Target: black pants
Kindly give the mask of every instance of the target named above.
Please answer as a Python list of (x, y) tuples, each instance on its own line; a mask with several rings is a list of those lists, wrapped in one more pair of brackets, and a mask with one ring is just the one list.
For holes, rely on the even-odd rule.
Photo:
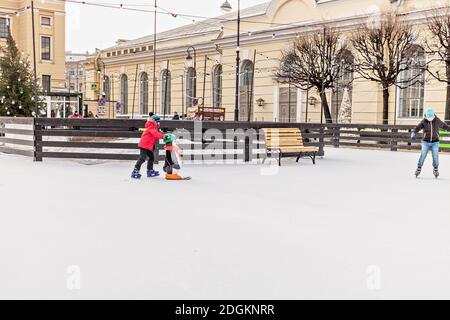
[(153, 169), (154, 160), (155, 160), (153, 151), (141, 148), (140, 151), (140, 156), (135, 166), (135, 170), (141, 171), (140, 170), (142, 165), (145, 161), (149, 161), (147, 163), (147, 171), (152, 171)]

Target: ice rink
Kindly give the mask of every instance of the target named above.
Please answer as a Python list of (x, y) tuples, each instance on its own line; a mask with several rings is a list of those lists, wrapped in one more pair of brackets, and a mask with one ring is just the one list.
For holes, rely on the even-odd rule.
[(132, 162), (115, 162), (87, 165), (68, 160), (46, 160), (39, 164), (23, 157), (0, 154), (0, 298), (79, 299), (83, 298), (208, 299), (264, 299), (355, 298), (359, 299), (386, 298), (450, 298), (450, 155), (441, 155), (441, 179), (434, 179), (429, 158), (421, 180), (413, 176), (419, 154), (347, 149), (327, 149), (325, 159), (319, 159), (316, 167), (306, 158), (298, 166), (293, 159), (284, 159), (282, 168), (258, 165), (189, 165), (183, 172), (193, 177), (193, 181), (167, 182), (161, 178), (131, 181)]

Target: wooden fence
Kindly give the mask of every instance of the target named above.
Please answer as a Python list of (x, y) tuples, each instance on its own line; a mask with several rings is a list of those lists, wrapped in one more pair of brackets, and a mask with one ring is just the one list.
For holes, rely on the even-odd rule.
[(35, 155), (34, 124), (35, 122), (33, 118), (20, 118), (0, 117), (0, 152), (5, 153), (34, 157)]
[[(421, 147), (422, 132), (418, 134), (416, 139), (411, 139), (411, 134), (415, 126), (401, 125), (389, 125), (343, 124), (326, 124), (324, 130), (324, 138), (326, 146), (361, 148), (372, 148), (389, 150), (393, 151), (406, 150), (419, 150)], [(450, 139), (450, 133), (443, 133), (441, 136), (441, 151), (450, 151), (446, 142)]]
[[(287, 123), (253, 122), (205, 122), (183, 121), (161, 121), (161, 129), (166, 132), (175, 131), (179, 139), (179, 144), (183, 151), (185, 161), (211, 161), (226, 160), (247, 162), (265, 157), (265, 143), (261, 128), (283, 128), (288, 127), (302, 129), (305, 145), (320, 147), (319, 155), (324, 156), (324, 146), (385, 149), (394, 151), (403, 150), (415, 150), (420, 148), (420, 134), (414, 142), (410, 137), (413, 126), (387, 125)], [(0, 152), (29, 156), (38, 161), (49, 158), (124, 160), (136, 160), (139, 153), (137, 144), (141, 134), (138, 128), (144, 128), (145, 120), (72, 119), (24, 118), (8, 118), (0, 117)], [(443, 134), (442, 138), (450, 140), (450, 134)], [(164, 159), (161, 150), (158, 159)], [(450, 149), (443, 148), (444, 152)]]
[[(36, 160), (40, 161), (45, 158), (105, 159), (114, 160), (135, 160), (139, 154), (137, 144), (141, 134), (138, 129), (144, 127), (146, 121), (140, 120), (64, 119), (57, 119), (37, 118), (35, 122)], [(180, 140), (179, 145), (183, 152), (185, 161), (222, 160), (238, 160), (247, 162), (265, 156), (264, 141), (261, 129), (265, 127), (283, 127), (287, 126), (279, 123), (210, 122), (178, 121), (161, 121), (161, 129), (166, 132), (175, 132)], [(319, 146), (320, 150), (320, 156), (324, 154), (323, 128), (313, 124), (293, 124), (303, 130), (307, 145)], [(163, 159), (163, 154), (159, 154), (159, 160)], [(161, 146), (157, 146), (160, 151)]]

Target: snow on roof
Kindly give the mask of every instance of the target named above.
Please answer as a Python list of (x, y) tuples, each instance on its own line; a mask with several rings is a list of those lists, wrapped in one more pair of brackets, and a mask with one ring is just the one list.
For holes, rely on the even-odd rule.
[[(216, 17), (208, 19), (159, 33), (157, 33), (157, 39), (162, 40), (180, 37), (207, 33), (212, 32), (220, 31), (225, 21), (236, 19), (237, 17), (237, 12), (233, 12)], [(154, 34), (127, 41), (123, 41), (115, 46), (110, 47), (104, 50), (118, 49), (150, 42), (154, 40)], [(267, 2), (262, 4), (261, 4), (244, 9), (241, 10), (241, 17), (252, 17), (261, 14), (265, 14), (271, 2)]]

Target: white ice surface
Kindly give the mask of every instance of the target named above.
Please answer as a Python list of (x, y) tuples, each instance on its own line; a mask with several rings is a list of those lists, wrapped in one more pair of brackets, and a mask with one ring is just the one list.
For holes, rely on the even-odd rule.
[[(450, 298), (450, 156), (441, 155), (441, 180), (435, 181), (429, 161), (421, 179), (416, 180), (413, 176), (418, 154), (341, 149), (327, 149), (326, 157), (315, 166), (305, 159), (298, 165), (291, 159), (284, 160), (285, 165), (275, 174), (260, 165), (186, 166), (185, 173), (194, 176), (192, 181), (170, 182), (160, 179), (129, 180), (133, 162), (117, 162), (88, 166), (66, 160), (47, 160), (37, 164), (26, 158), (0, 154), (0, 298), (44, 298), (73, 299), (86, 298), (217, 299), (384, 298)], [(79, 266), (81, 273), (81, 290), (68, 290), (68, 266)], [(381, 285), (378, 291), (368, 284), (378, 280)]]

